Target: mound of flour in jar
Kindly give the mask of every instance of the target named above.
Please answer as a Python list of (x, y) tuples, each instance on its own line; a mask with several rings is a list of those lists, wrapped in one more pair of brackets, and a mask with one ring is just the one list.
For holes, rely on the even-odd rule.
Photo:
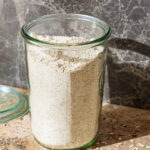
[[(88, 143), (93, 140), (96, 135), (98, 131), (99, 117), (100, 108), (99, 85), (99, 78), (101, 73), (103, 69), (103, 61), (104, 49), (101, 45), (95, 48), (84, 48), (84, 46), (63, 47), (47, 46), (37, 46), (33, 44), (27, 44), (27, 52), (28, 68), (30, 88), (30, 97), (31, 119), (31, 124), (32, 132), (36, 139), (42, 144), (48, 147), (59, 149), (67, 148), (68, 149), (73, 148), (80, 147)], [(39, 35), (31, 34), (34, 38), (52, 43), (79, 43), (89, 41), (81, 37), (71, 37)]]

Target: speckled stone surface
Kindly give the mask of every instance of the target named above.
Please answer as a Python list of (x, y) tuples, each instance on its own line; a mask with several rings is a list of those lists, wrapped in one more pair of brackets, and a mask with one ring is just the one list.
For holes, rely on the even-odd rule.
[(97, 17), (107, 22), (111, 26), (112, 30), (112, 36), (108, 44), (108, 65), (107, 67), (108, 71), (106, 75), (106, 81), (105, 88), (104, 101), (112, 103), (130, 106), (140, 108), (150, 109), (150, 62), (150, 1), (148, 0), (1, 0), (0, 3), (0, 69), (0, 84), (4, 84), (21, 87), (26, 87), (27, 82), (26, 77), (25, 56), (23, 44), (23, 39), (21, 38), (20, 31), (22, 25), (26, 22), (36, 18), (43, 15), (55, 13), (78, 13), (90, 15)]
[[(111, 104), (106, 104), (106, 102), (103, 106), (101, 117), (99, 138), (97, 140), (91, 147), (87, 148), (87, 150), (149, 150), (150, 148), (150, 111), (146, 110), (131, 108), (128, 107)], [(45, 150), (47, 149), (43, 147), (38, 144), (34, 139), (31, 132), (30, 126), (30, 122), (29, 113), (28, 113), (23, 116), (17, 119), (11, 121), (7, 123), (4, 123), (0, 124), (0, 150)]]

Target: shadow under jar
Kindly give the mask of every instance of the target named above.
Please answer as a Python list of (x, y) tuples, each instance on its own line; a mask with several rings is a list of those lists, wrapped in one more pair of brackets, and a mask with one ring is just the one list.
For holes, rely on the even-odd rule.
[(110, 35), (110, 29), (106, 23), (96, 18), (89, 16), (77, 14), (55, 14), (53, 15), (44, 16), (25, 24), (22, 28), (22, 35), (25, 40), (26, 55), (29, 86), (29, 97), (31, 120), (31, 124), (32, 132), (36, 140), (42, 145), (48, 148), (57, 149), (68, 149), (85, 148), (93, 144), (98, 135), (100, 112), (102, 105), (103, 86), (106, 55), (105, 45)]

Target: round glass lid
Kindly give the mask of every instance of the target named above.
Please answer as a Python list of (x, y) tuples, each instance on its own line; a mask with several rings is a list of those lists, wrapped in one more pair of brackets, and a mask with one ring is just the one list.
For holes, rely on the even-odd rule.
[(28, 96), (27, 96), (23, 93), (8, 86), (0, 85), (0, 123), (7, 122), (10, 120), (14, 119), (21, 116), (26, 113), (29, 107), (28, 102)]

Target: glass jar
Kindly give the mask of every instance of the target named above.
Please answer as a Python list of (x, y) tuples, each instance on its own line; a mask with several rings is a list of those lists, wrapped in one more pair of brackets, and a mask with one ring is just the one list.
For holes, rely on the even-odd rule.
[(94, 143), (99, 131), (99, 124), (100, 112), (102, 105), (104, 74), (106, 58), (106, 52), (105, 48), (107, 40), (110, 35), (110, 27), (104, 22), (96, 18), (89, 16), (77, 14), (56, 14), (52, 15), (44, 16), (25, 24), (22, 28), (22, 35), (25, 40), (25, 44), (27, 65), (29, 86), (29, 96), (31, 123), (32, 133), (36, 140), (42, 145), (48, 148), (57, 149), (66, 149), (85, 148)]

